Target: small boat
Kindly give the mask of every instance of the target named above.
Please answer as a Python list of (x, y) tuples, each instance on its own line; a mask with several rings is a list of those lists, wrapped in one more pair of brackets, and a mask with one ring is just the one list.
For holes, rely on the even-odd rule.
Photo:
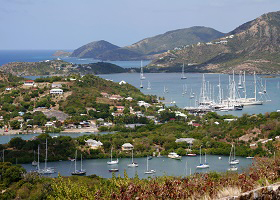
[(133, 161), (133, 149), (132, 151), (132, 160), (131, 164), (126, 165), (129, 167), (138, 167), (138, 163)]
[(222, 157), (218, 157), (219, 160), (222, 160)]
[(178, 154), (174, 152), (170, 152), (168, 155), (168, 157), (173, 159), (180, 160), (181, 160), (182, 157), (178, 155)]
[(142, 79), (140, 83), (140, 88), (143, 88)]
[(38, 164), (38, 162), (34, 160), (32, 163), (32, 166), (37, 166)]
[(75, 175), (85, 175), (86, 174), (86, 170), (83, 170), (82, 167), (82, 153), (81, 156), (81, 169), (79, 170), (76, 169), (76, 165), (77, 155), (77, 151), (76, 149), (75, 162), (75, 171), (70, 174)]
[(144, 80), (145, 78), (143, 71), (143, 64), (141, 59), (141, 63), (140, 76), (140, 80)]
[(112, 168), (114, 169), (109, 169), (109, 172), (118, 172), (120, 170), (116, 168)]
[(248, 157), (245, 158), (249, 159), (254, 159), (254, 157), (253, 157), (248, 156)]
[(181, 79), (187, 79), (187, 78), (184, 73), (184, 64), (183, 62), (182, 70)]
[(234, 165), (232, 165), (229, 169), (228, 167), (228, 171), (237, 171), (238, 169), (239, 168)]
[(150, 160), (154, 158), (152, 156), (148, 156), (148, 160)]
[(70, 159), (71, 162), (74, 162), (76, 160), (74, 159)]
[(159, 158), (163, 157), (160, 153), (160, 151), (157, 156)]
[(196, 156), (197, 156), (197, 155), (193, 153), (185, 154), (188, 156), (194, 156), (192, 157)]
[(37, 166), (38, 164), (38, 163), (35, 159), (35, 150), (34, 153), (34, 159), (32, 163), (32, 166)]
[(239, 164), (239, 160), (235, 158), (235, 146), (232, 144), (231, 150), (229, 158), (229, 164), (232, 165)]
[(151, 90), (151, 86), (150, 81), (148, 81), (148, 85), (147, 90)]
[(200, 169), (209, 168), (210, 167), (206, 161), (206, 151), (205, 154), (205, 163), (202, 163), (201, 160), (201, 146), (200, 149), (200, 163), (196, 168)]
[(111, 160), (106, 163), (109, 165), (118, 164), (118, 159), (116, 160), (112, 160), (112, 147), (111, 150)]
[(152, 174), (156, 172), (155, 170), (149, 170), (148, 163), (149, 157), (147, 155), (147, 168), (145, 172), (143, 173), (148, 174)]

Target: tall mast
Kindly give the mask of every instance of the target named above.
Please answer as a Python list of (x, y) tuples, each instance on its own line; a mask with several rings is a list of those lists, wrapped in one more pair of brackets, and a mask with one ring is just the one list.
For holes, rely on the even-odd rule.
[(82, 169), (82, 153), (81, 155), (81, 171)]
[(133, 148), (132, 150), (132, 164), (133, 162)]
[(256, 75), (254, 70), (254, 96), (255, 94), (254, 98), (256, 102), (257, 93), (256, 88), (257, 90), (256, 85)]
[(46, 152), (45, 165), (45, 170), (47, 167), (47, 137), (46, 139)]
[(148, 170), (148, 155), (147, 157), (147, 172)]
[(200, 165), (201, 163), (201, 145), (200, 147)]
[(77, 151), (76, 149), (75, 156), (75, 173), (76, 171), (76, 165), (77, 155)]
[(39, 151), (39, 144), (38, 146), (38, 158), (37, 169), (39, 170), (40, 169), (39, 164), (39, 154), (40, 156)]
[(244, 72), (244, 79), (243, 83), (244, 87), (243, 85), (244, 89), (244, 93), (245, 97), (244, 95), (245, 99), (247, 98), (246, 89), (246, 80), (245, 76), (246, 78), (245, 74), (245, 70)]
[(222, 96), (221, 87), (220, 74), (219, 76), (219, 86), (218, 84), (219, 90), (219, 102), (221, 105), (222, 101)]

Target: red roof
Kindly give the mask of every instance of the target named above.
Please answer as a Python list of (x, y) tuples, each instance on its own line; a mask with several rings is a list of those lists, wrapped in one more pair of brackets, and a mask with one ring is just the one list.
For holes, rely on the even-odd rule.
[(27, 80), (24, 82), (29, 83), (33, 83), (35, 81), (31, 80)]
[(199, 127), (197, 126), (201, 126), (201, 124), (197, 123), (193, 123), (192, 126)]

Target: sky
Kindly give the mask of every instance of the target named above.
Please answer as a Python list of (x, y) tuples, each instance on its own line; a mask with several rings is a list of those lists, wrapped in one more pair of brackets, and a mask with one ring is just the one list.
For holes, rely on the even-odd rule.
[(195, 26), (203, 26), (210, 27), (225, 33), (248, 21), (252, 20), (267, 12), (271, 12), (280, 10), (280, 0), (0, 0), (0, 50), (45, 49), (57, 49), (72, 50), (90, 42), (100, 40), (105, 40), (119, 46), (123, 46), (130, 45), (143, 39), (149, 37), (164, 33), (168, 31)]

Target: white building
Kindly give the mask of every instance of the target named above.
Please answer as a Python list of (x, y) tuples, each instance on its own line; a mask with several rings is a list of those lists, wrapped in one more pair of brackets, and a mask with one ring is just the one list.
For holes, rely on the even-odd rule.
[(24, 83), (25, 86), (34, 86), (34, 84), (35, 84), (33, 80), (26, 80)]
[(89, 139), (85, 141), (86, 145), (93, 149), (97, 149), (101, 147), (103, 144), (102, 142), (91, 139)]
[(123, 80), (119, 82), (119, 85), (122, 85), (127, 83)]
[(51, 89), (50, 92), (50, 94), (63, 94), (63, 90), (61, 89)]
[(196, 139), (192, 138), (179, 138), (178, 140), (177, 138), (175, 142), (177, 143), (180, 142), (185, 142), (189, 144), (193, 144), (193, 141)]
[(129, 143), (126, 143), (122, 145), (122, 150), (131, 150), (135, 147), (133, 145)]
[(146, 107), (146, 108), (150, 107), (150, 104), (143, 101), (138, 101), (137, 105), (141, 107), (142, 106)]
[(53, 83), (52, 86), (52, 88), (61, 88), (62, 86), (62, 85), (57, 83)]

